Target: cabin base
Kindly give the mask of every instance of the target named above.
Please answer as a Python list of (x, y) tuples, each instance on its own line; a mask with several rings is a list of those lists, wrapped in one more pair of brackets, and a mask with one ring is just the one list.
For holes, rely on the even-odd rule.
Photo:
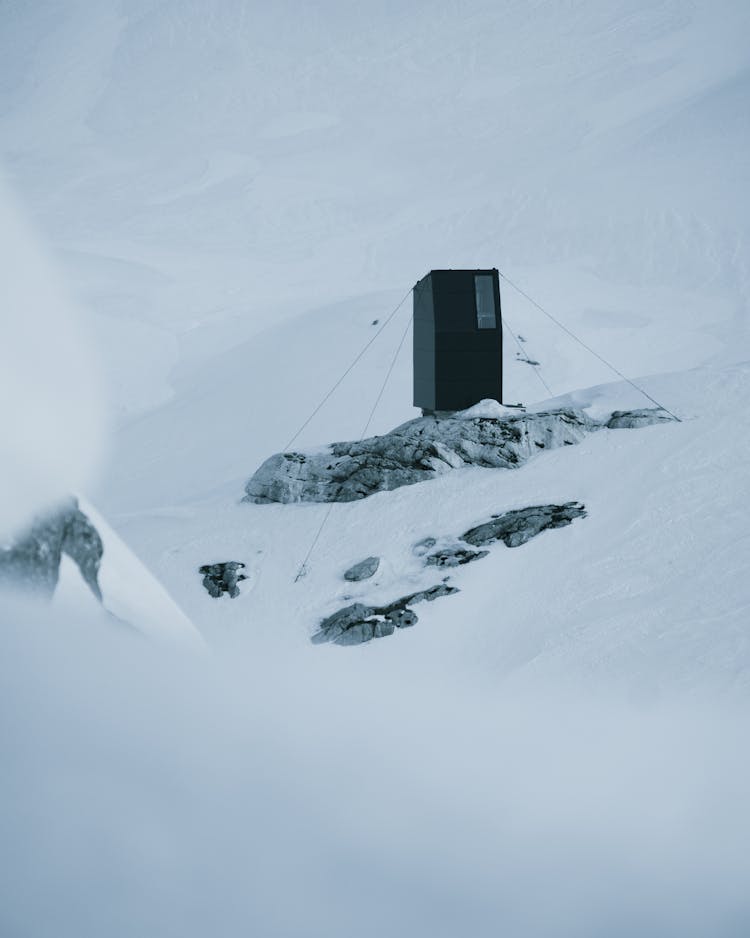
[(445, 419), (453, 417), (459, 411), (453, 410), (434, 410), (425, 408), (421, 408), (422, 417), (433, 417), (437, 419)]

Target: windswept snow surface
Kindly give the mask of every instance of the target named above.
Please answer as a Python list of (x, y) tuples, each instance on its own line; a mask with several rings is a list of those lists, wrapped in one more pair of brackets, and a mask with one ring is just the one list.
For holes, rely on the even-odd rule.
[[(3, 599), (0, 638), (2, 725), (0, 932), (13, 936), (431, 936), (732, 936), (748, 934), (750, 609), (747, 477), (750, 460), (750, 336), (748, 330), (748, 4), (627, 0), (560, 2), (273, 3), (41, 0), (0, 4), (0, 135), (6, 172), (89, 316), (111, 402), (113, 446), (92, 498), (202, 632), (207, 648), (198, 657), (136, 638), (81, 602), (41, 609)], [(683, 420), (674, 424), (594, 433), (578, 446), (541, 454), (519, 471), (465, 470), (333, 509), (301, 580), (293, 580), (329, 505), (240, 505), (244, 481), (268, 455), (281, 449), (418, 278), (431, 268), (495, 266)], [(410, 548), (424, 536), (455, 536), (501, 510), (572, 499), (586, 504), (587, 517), (512, 550), (497, 544), (487, 557), (451, 574), (460, 593), (418, 606), (418, 625), (356, 649), (310, 645), (318, 619), (355, 600), (385, 602), (436, 582)], [(3, 485), (1, 508), (43, 507), (50, 478), (78, 486), (94, 463), (100, 434), (88, 410), (65, 402), (90, 399), (88, 357), (64, 319), (45, 319), (76, 352), (62, 378), (41, 381), (36, 343), (20, 343), (6, 393), (17, 414), (30, 387), (40, 434), (6, 436), (28, 470), (43, 467), (44, 485), (27, 497), (22, 471)], [(593, 416), (648, 403), (503, 282), (504, 316), (522, 340), (505, 335), (506, 402), (585, 406)], [(409, 315), (409, 298), (294, 445), (315, 446), (360, 436)], [(413, 416), (407, 342), (368, 430), (381, 433)], [(230, 560), (247, 564), (239, 598), (213, 600), (201, 586), (199, 565)], [(342, 572), (373, 553), (383, 559), (373, 580), (349, 585)]]
[(98, 575), (104, 609), (122, 623), (135, 629), (153, 642), (169, 645), (181, 645), (197, 648), (204, 645), (200, 634), (175, 601), (92, 505), (79, 497), (79, 506), (94, 526), (103, 542), (103, 553)]

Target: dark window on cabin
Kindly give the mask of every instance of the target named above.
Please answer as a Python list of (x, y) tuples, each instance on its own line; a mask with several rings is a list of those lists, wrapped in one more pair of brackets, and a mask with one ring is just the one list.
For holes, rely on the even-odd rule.
[(494, 285), (494, 279), (492, 275), (475, 275), (475, 292), (478, 329), (496, 329), (496, 323)]

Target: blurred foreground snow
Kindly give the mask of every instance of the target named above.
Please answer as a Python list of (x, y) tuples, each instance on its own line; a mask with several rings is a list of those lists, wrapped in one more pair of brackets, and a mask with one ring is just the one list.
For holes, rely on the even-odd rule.
[(283, 648), (283, 667), (273, 640), (259, 640), (251, 656), (187, 658), (164, 653), (93, 621), (53, 621), (22, 609), (1, 631), (2, 693), (4, 771), (0, 785), (3, 868), (0, 921), (3, 934), (64, 937), (149, 935), (203, 938), (207, 935), (333, 936), (524, 936), (741, 935), (750, 925), (745, 856), (750, 827), (746, 798), (750, 777), (745, 712), (701, 696), (635, 705), (607, 695), (571, 695), (550, 685), (543, 696), (471, 684), (449, 670), (419, 678), (343, 669), (330, 656)]
[(105, 422), (105, 392), (97, 356), (81, 322), (81, 316), (68, 299), (53, 263), (45, 255), (0, 175), (0, 255), (4, 269), (0, 281), (0, 391), (3, 417), (0, 438), (0, 466), (3, 474), (0, 489), (0, 537), (28, 521), (32, 514), (91, 482), (102, 454)]

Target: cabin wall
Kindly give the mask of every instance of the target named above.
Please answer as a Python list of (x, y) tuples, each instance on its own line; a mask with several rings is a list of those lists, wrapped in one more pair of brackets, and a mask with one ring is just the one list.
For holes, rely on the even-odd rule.
[[(474, 271), (433, 271), (416, 285), (414, 297), (414, 405), (424, 409), (435, 410), (461, 410), (487, 398), (502, 401), (502, 329), (498, 271)], [(491, 329), (478, 328), (474, 277), (478, 274), (493, 275), (496, 327)]]
[(435, 388), (435, 326), (432, 283), (429, 274), (417, 283), (414, 289), (413, 352), (414, 406), (430, 410), (436, 409)]

